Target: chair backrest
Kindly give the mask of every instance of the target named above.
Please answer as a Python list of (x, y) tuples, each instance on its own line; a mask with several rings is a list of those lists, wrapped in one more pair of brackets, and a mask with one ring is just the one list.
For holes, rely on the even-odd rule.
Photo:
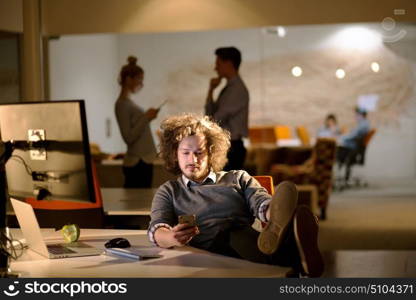
[(95, 203), (89, 203), (65, 201), (58, 200), (50, 201), (45, 200), (39, 201), (33, 198), (25, 198), (26, 202), (30, 204), (34, 208), (40, 227), (44, 228), (48, 227), (59, 228), (66, 224), (71, 223), (78, 224), (80, 228), (104, 228), (104, 217), (103, 202), (97, 173), (94, 162), (92, 164), (92, 170), (94, 190), (96, 201)]
[(370, 141), (376, 132), (376, 129), (372, 128), (366, 135), (363, 140), (363, 144), (366, 148), (367, 147)]
[(272, 195), (274, 194), (274, 190), (273, 179), (271, 176), (253, 176), (260, 184), (263, 187), (267, 190), (270, 195)]
[(318, 189), (319, 201), (321, 207), (325, 207), (328, 202), (329, 197), (332, 184), (332, 178), (333, 166), (335, 162), (336, 147), (336, 143), (335, 139), (327, 138), (318, 138), (315, 145), (314, 149), (315, 161), (315, 165), (313, 174), (312, 178), (312, 183), (316, 184)]
[(306, 127), (302, 126), (297, 126), (296, 128), (296, 132), (303, 146), (309, 146), (310, 144), (310, 136), (308, 131)]
[(374, 135), (376, 131), (374, 128), (368, 131), (368, 132), (361, 140), (358, 144), (358, 149), (355, 150), (350, 153), (348, 158), (347, 159), (347, 165), (351, 166), (355, 164), (360, 165), (364, 165), (365, 163), (365, 156), (367, 147), (369, 143)]
[(261, 126), (257, 127), (253, 127), (249, 128), (249, 135), (250, 143), (252, 144), (267, 143), (271, 143), (275, 144), (276, 140), (274, 128), (273, 126)]
[(275, 132), (276, 140), (283, 139), (291, 139), (293, 138), (292, 134), (291, 129), (289, 126), (283, 125), (278, 125), (274, 127)]

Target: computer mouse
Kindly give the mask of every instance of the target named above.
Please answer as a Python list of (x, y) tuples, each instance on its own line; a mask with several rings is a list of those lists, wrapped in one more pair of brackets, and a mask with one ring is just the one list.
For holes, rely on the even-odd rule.
[(127, 239), (123, 238), (114, 238), (105, 243), (105, 247), (108, 248), (126, 248), (131, 247), (131, 245), (129, 241)]

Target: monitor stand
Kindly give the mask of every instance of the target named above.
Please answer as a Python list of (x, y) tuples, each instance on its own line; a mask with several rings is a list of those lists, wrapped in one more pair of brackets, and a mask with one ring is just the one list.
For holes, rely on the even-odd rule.
[(0, 278), (14, 278), (19, 276), (9, 271), (9, 262), (10, 256), (6, 247), (7, 247), (6, 225), (7, 213), (6, 209), (8, 197), (7, 198), (5, 164), (10, 157), (13, 150), (9, 142), (4, 143), (0, 142), (3, 148), (0, 152)]

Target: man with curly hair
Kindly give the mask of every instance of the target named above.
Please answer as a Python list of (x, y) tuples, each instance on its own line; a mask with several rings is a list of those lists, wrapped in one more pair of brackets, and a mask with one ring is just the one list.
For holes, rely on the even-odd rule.
[[(316, 218), (307, 206), (297, 206), (297, 189), (293, 183), (283, 182), (277, 188), (273, 197), (252, 177), (246, 171), (238, 170), (225, 172), (221, 170), (227, 161), (227, 152), (230, 146), (230, 134), (207, 117), (185, 114), (180, 116), (172, 116), (162, 122), (161, 127), (160, 154), (164, 161), (167, 169), (178, 175), (178, 179), (169, 181), (160, 186), (152, 202), (151, 217), (148, 233), (150, 240), (160, 247), (167, 248), (188, 244), (192, 246), (228, 256), (241, 258), (256, 262), (292, 267), (291, 275), (317, 277), (323, 273), (323, 261), (317, 245), (318, 226)], [(196, 225), (178, 224), (179, 215), (196, 215)], [(260, 234), (251, 227), (255, 217), (267, 224)]]

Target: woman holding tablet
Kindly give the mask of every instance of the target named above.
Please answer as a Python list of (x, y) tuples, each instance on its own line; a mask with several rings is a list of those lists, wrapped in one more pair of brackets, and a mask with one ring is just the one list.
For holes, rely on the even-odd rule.
[(144, 188), (151, 187), (153, 168), (152, 163), (156, 157), (156, 150), (150, 128), (150, 122), (158, 116), (159, 109), (151, 108), (145, 111), (131, 100), (131, 95), (140, 91), (143, 86), (144, 75), (144, 71), (137, 63), (137, 58), (132, 55), (127, 58), (128, 63), (122, 67), (119, 77), (119, 83), (121, 87), (120, 94), (115, 105), (115, 113), (122, 137), (127, 145), (127, 150), (123, 164), (123, 172), (125, 177), (124, 188)]

